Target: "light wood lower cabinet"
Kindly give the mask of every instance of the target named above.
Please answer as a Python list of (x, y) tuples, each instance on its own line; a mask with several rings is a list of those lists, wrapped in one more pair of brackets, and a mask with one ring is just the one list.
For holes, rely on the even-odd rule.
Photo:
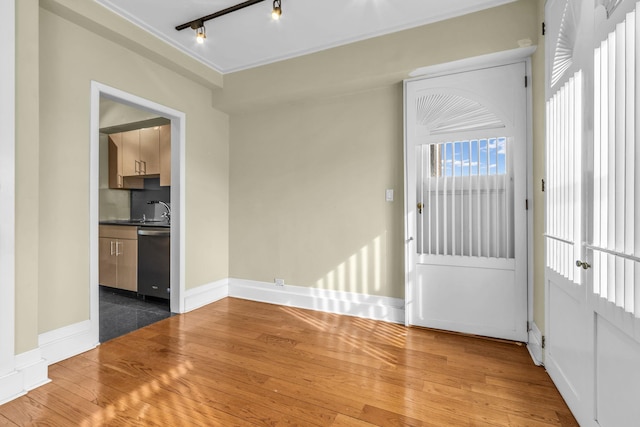
[(102, 285), (137, 292), (138, 245), (137, 236), (137, 227), (127, 226), (99, 225), (99, 283)]

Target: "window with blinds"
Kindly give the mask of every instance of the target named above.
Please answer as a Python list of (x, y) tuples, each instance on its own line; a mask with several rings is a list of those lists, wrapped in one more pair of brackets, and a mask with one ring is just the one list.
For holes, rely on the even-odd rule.
[(416, 149), (418, 188), (417, 226), (418, 234), (417, 249), (419, 254), (506, 258), (514, 258), (513, 181), (510, 147), (511, 138), (493, 137), (450, 142), (444, 142), (420, 145)]
[(638, 106), (640, 85), (638, 85), (639, 70), (636, 62), (639, 57), (640, 41), (638, 14), (633, 10), (594, 51), (594, 139), (593, 242), (587, 247), (593, 250), (593, 292), (628, 312), (640, 318), (640, 181), (640, 150), (637, 146), (636, 124), (640, 122), (640, 110)]

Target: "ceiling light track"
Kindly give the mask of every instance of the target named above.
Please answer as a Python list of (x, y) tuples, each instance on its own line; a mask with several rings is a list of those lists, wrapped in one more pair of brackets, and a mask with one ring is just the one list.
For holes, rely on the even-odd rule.
[[(243, 2), (219, 11), (212, 14), (201, 17), (180, 25), (176, 26), (175, 29), (179, 31), (189, 28), (196, 29), (204, 26), (204, 22), (213, 19), (223, 16), (228, 14), (245, 8), (252, 5), (265, 1), (266, 0), (248, 0)], [(278, 9), (280, 12), (280, 1), (278, 0)], [(275, 8), (275, 1), (274, 6)]]

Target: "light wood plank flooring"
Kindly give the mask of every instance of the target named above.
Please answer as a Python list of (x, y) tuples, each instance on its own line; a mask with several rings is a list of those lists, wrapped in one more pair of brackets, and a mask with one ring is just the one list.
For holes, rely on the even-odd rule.
[(98, 425), (191, 426), (507, 426), (577, 426), (576, 422), (543, 368), (534, 366), (525, 347), (520, 345), (318, 312), (227, 298), (193, 312), (170, 318), (103, 344), (98, 348), (49, 367), (52, 382), (0, 407), (0, 425), (94, 426)]

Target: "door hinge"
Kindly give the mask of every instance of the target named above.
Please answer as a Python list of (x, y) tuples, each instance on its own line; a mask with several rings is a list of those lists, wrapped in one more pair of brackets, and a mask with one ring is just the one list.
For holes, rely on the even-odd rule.
[(543, 178), (541, 181), (541, 191), (544, 192), (545, 192), (545, 181)]
[(542, 35), (544, 36), (546, 32), (546, 27), (545, 22), (542, 22), (541, 27), (542, 25)]
[(524, 78), (524, 86), (527, 87), (528, 87), (528, 76), (525, 75)]
[(528, 203), (528, 199), (525, 199), (525, 210), (528, 210), (529, 208)]
[(531, 329), (530, 328), (530, 323), (528, 320), (526, 323), (526, 330), (528, 333)]
[(546, 347), (546, 338), (543, 334), (541, 341), (541, 348), (545, 349)]

